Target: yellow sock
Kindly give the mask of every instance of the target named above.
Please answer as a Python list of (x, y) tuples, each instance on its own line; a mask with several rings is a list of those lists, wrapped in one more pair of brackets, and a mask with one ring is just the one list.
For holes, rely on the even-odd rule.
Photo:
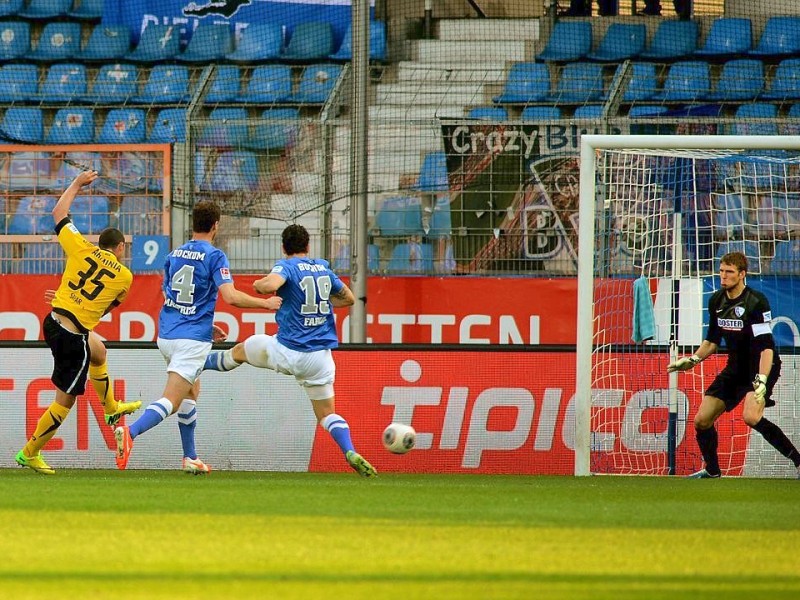
[(91, 383), (97, 394), (104, 409), (104, 414), (114, 414), (118, 409), (118, 404), (115, 399), (112, 382), (108, 374), (107, 363), (104, 362), (101, 366), (96, 366), (90, 363), (89, 372), (89, 376)]
[(53, 402), (38, 421), (37, 426), (34, 433), (23, 449), (24, 454), (29, 457), (35, 456), (54, 435), (56, 431), (69, 413), (70, 409)]

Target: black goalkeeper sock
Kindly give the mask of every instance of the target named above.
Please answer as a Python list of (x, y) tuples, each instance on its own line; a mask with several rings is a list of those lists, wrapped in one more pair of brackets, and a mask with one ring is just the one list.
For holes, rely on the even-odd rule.
[(800, 466), (800, 453), (784, 433), (777, 425), (763, 417), (752, 427), (757, 431), (779, 452), (793, 462), (796, 467)]
[(696, 429), (696, 439), (704, 460), (706, 471), (711, 475), (720, 475), (721, 471), (719, 466), (717, 450), (718, 446), (718, 436), (716, 428), (713, 426), (708, 429)]

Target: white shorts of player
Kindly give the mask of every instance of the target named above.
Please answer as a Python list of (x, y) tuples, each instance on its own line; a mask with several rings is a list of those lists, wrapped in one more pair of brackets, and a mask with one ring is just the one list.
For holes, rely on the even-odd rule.
[(244, 348), (248, 363), (257, 367), (270, 369), (281, 373), (294, 376), (297, 381), (305, 390), (311, 400), (326, 400), (334, 397), (335, 364), (330, 349), (308, 352), (301, 352), (290, 349), (281, 344), (274, 336), (263, 334), (258, 334), (245, 339)]
[(204, 342), (186, 339), (169, 339), (157, 338), (158, 347), (168, 364), (167, 371), (174, 372), (192, 384), (196, 381), (203, 369), (206, 358), (210, 351), (212, 346), (211, 342)]

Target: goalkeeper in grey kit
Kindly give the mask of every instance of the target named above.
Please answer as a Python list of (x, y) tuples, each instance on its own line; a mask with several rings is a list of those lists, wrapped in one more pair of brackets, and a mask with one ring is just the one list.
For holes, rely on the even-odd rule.
[(745, 285), (748, 264), (745, 255), (740, 252), (730, 252), (720, 259), (720, 289), (712, 295), (709, 301), (709, 325), (706, 337), (692, 357), (683, 357), (668, 365), (667, 372), (689, 370), (714, 353), (724, 339), (729, 354), (727, 364), (707, 389), (694, 420), (697, 441), (706, 467), (688, 477), (695, 478), (716, 478), (721, 476), (717, 452), (718, 438), (715, 423), (724, 412), (731, 411), (744, 400), (742, 416), (745, 423), (758, 432), (779, 452), (793, 462), (800, 479), (800, 453), (780, 428), (763, 416), (765, 408), (775, 404), (771, 397), (774, 386), (780, 375), (781, 361), (776, 350), (770, 324), (772, 318), (769, 302), (764, 294)]

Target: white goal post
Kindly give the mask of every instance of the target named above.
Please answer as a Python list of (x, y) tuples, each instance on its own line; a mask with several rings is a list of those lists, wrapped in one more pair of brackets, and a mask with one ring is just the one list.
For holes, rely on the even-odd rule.
[[(717, 285), (718, 259), (722, 252), (740, 249), (746, 254), (754, 283), (784, 292), (787, 281), (800, 277), (800, 261), (781, 263), (784, 250), (800, 251), (800, 136), (687, 135), (587, 135), (581, 137), (575, 421), (575, 476), (603, 473), (667, 475), (700, 465), (693, 439), (693, 426), (687, 422), (688, 413), (723, 363), (724, 357), (705, 362), (689, 374), (665, 374), (669, 359), (697, 348), (707, 319), (702, 308)], [(720, 452), (724, 475), (781, 476), (786, 468), (783, 458), (731, 421), (728, 432), (720, 430)], [(633, 291), (640, 278), (656, 300), (649, 309), (654, 333), (648, 339), (632, 341)], [(784, 363), (776, 409), (793, 402), (798, 369), (792, 354)], [(795, 444), (800, 443), (800, 411), (793, 408), (775, 418)]]

